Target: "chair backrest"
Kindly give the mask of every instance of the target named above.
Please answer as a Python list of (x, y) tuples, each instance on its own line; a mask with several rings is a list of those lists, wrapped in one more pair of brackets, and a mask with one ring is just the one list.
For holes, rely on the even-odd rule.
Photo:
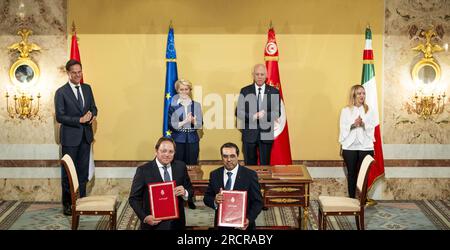
[(79, 186), (78, 177), (76, 171), (75, 166), (71, 157), (67, 154), (65, 154), (62, 159), (62, 163), (64, 166), (69, 179), (69, 184), (71, 192), (72, 197), (72, 201), (74, 201), (76, 198), (76, 194), (78, 190)]
[(360, 168), (357, 180), (357, 189), (359, 189), (360, 193), (360, 200), (365, 200), (361, 202), (364, 202), (365, 204), (367, 189), (368, 175), (370, 168), (373, 164), (375, 162), (374, 158), (370, 155), (366, 155), (360, 167)]

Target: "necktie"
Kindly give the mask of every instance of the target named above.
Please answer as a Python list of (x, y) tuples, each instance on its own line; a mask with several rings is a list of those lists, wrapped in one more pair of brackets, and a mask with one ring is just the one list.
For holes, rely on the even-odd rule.
[(168, 182), (172, 180), (171, 179), (167, 169), (167, 165), (165, 165), (163, 166), (164, 172), (164, 182)]
[(231, 172), (227, 172), (228, 178), (225, 186), (225, 190), (231, 190), (231, 187), (232, 181), (231, 177), (233, 173)]
[(83, 109), (83, 101), (81, 96), (80, 87), (81, 86), (77, 86), (75, 87), (77, 90), (77, 97), (79, 106), (81, 109), (82, 111)]
[(258, 88), (257, 103), (257, 112), (259, 112), (259, 107), (261, 99), (260, 97), (261, 93), (261, 87)]

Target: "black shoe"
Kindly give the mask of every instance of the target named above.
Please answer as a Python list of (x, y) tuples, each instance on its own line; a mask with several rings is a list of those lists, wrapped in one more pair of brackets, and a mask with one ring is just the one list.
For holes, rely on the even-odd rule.
[(196, 206), (194, 202), (192, 201), (188, 201), (188, 205), (190, 209), (196, 209)]
[(265, 206), (261, 209), (265, 211), (268, 210), (268, 207), (265, 207)]
[(72, 213), (71, 206), (69, 205), (65, 206), (67, 205), (63, 206), (63, 214), (66, 215), (72, 215)]

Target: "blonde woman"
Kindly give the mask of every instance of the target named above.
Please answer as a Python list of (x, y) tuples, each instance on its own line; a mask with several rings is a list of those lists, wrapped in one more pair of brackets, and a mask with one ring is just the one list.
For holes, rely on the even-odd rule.
[(198, 165), (199, 147), (199, 141), (200, 139), (197, 132), (202, 126), (202, 112), (200, 104), (192, 100), (192, 84), (187, 80), (181, 79), (176, 81), (175, 86), (177, 93), (172, 100), (172, 103), (169, 109), (169, 127), (172, 132), (172, 137), (176, 144), (176, 149), (175, 160), (179, 160), (184, 162), (188, 165)]
[(357, 176), (358, 176), (360, 166), (365, 156), (369, 154), (372, 156), (374, 155), (374, 132), (375, 124), (371, 114), (371, 110), (365, 102), (365, 90), (362, 85), (355, 85), (351, 87), (349, 97), (349, 104), (342, 109), (340, 117), (340, 130), (339, 141), (342, 147), (342, 154), (347, 170), (347, 180), (349, 197), (355, 198)]

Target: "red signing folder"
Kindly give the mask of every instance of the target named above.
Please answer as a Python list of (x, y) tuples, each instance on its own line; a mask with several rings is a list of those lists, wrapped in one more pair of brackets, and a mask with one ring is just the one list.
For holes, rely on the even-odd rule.
[(178, 200), (174, 193), (174, 189), (176, 186), (175, 180), (170, 182), (154, 183), (148, 184), (149, 196), (151, 212), (155, 219), (160, 220), (165, 220), (178, 219), (179, 217)]
[(219, 206), (218, 215), (218, 226), (225, 227), (243, 227), (246, 218), (247, 200), (247, 191), (238, 191), (224, 190), (221, 192), (223, 195), (223, 202)]

